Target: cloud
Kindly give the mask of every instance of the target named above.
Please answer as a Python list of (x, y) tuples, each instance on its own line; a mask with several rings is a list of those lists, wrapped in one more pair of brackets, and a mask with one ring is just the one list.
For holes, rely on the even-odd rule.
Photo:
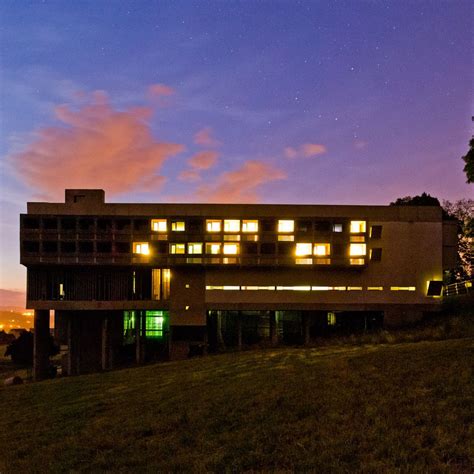
[(213, 130), (209, 127), (205, 127), (197, 132), (194, 136), (194, 143), (200, 146), (211, 147), (215, 147), (220, 145), (220, 142), (212, 136)]
[(203, 170), (208, 169), (213, 166), (214, 166), (217, 161), (219, 154), (213, 151), (204, 151), (197, 154), (190, 158), (188, 162), (191, 167), (195, 169)]
[(322, 154), (327, 152), (327, 149), (325, 145), (319, 144), (307, 143), (299, 146), (298, 148), (288, 147), (284, 149), (284, 153), (287, 158), (292, 159), (298, 158), (303, 157), (301, 158), (306, 158)]
[(149, 86), (148, 91), (149, 96), (155, 98), (165, 96), (170, 96), (174, 94), (175, 94), (175, 90), (171, 87), (164, 84), (162, 84), (156, 83), (158, 84), (153, 84)]
[(353, 144), (354, 148), (358, 150), (363, 150), (366, 148), (367, 148), (368, 143), (366, 141), (360, 140), (355, 140)]
[(244, 203), (257, 202), (260, 198), (258, 191), (259, 187), (271, 181), (285, 179), (286, 175), (283, 171), (267, 163), (256, 160), (248, 160), (241, 167), (233, 171), (225, 172), (216, 179), (213, 186), (206, 185), (200, 186), (197, 190), (197, 199), (205, 202), (236, 203)]
[(112, 195), (136, 189), (147, 191), (162, 185), (164, 178), (157, 174), (164, 162), (169, 158), (184, 150), (184, 145), (157, 141), (152, 134), (149, 123), (149, 119), (153, 111), (148, 107), (132, 108), (121, 111), (115, 109), (110, 105), (106, 93), (96, 91), (79, 109), (73, 109), (66, 105), (59, 106), (55, 110), (59, 125), (37, 130), (32, 141), (22, 151), (10, 155), (8, 159), (21, 178), (34, 189), (52, 196), (61, 196), (64, 188), (103, 188)]

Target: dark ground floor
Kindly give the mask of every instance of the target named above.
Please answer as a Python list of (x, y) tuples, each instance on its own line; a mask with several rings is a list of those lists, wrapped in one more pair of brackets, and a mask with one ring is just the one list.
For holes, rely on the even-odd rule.
[[(61, 346), (61, 370), (64, 375), (75, 375), (154, 361), (174, 360), (227, 350), (238, 350), (258, 345), (295, 344), (308, 344), (316, 338), (373, 331), (383, 328), (386, 317), (390, 317), (390, 311), (309, 311), (305, 310), (253, 311), (209, 310), (206, 315), (206, 324), (198, 326), (188, 325), (170, 325), (169, 311), (161, 309), (149, 310), (107, 311), (55, 311), (55, 342)], [(49, 311), (37, 310), (35, 314), (35, 378), (42, 379), (50, 362), (42, 349), (43, 340), (49, 332)]]

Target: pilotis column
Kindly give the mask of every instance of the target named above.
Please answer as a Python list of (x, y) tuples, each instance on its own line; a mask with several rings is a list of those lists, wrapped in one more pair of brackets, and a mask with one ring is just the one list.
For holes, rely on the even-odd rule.
[(42, 380), (48, 377), (49, 367), (50, 332), (49, 321), (49, 310), (34, 310), (34, 338), (33, 361), (33, 379), (36, 381)]

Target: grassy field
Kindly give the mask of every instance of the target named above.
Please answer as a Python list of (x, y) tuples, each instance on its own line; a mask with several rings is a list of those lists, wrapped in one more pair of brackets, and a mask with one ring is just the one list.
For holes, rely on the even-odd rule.
[(474, 467), (474, 338), (441, 341), (316, 348), (284, 348), (214, 356), (180, 362), (165, 363), (95, 375), (61, 379), (0, 389), (0, 472), (119, 471), (184, 471), (313, 470), (321, 472), (471, 472)]

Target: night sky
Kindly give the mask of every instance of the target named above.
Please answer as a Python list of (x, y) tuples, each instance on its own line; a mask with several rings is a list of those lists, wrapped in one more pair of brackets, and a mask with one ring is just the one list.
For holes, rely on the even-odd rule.
[(441, 199), (473, 198), (472, 185), (466, 185), (460, 157), (466, 153), (472, 132), (473, 78), (472, 32), (473, 12), (472, 1), (195, 1), (87, 1), (34, 2), (5, 0), (0, 3), (1, 107), (1, 289), (24, 290), (25, 271), (19, 264), (18, 232), (19, 212), (26, 212), (26, 200), (64, 200), (64, 187), (104, 188), (108, 202), (200, 201), (223, 202), (387, 204), (399, 197), (427, 192)]

